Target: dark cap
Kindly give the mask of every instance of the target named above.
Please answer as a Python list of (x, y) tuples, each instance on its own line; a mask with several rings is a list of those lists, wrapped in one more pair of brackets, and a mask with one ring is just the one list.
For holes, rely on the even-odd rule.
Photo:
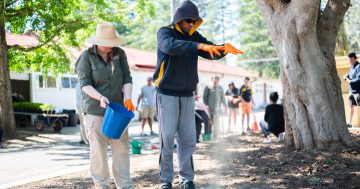
[(350, 58), (354, 58), (357, 59), (356, 53), (352, 52), (348, 54), (349, 59)]

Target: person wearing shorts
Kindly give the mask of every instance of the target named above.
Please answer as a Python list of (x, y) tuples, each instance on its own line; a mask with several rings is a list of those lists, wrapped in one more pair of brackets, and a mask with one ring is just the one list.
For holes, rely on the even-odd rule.
[(152, 77), (148, 77), (147, 80), (147, 85), (146, 85), (141, 88), (141, 92), (138, 99), (137, 104), (138, 104), (136, 108), (137, 110), (141, 100), (141, 111), (142, 127), (141, 136), (145, 136), (144, 132), (144, 128), (147, 121), (148, 122), (150, 129), (150, 135), (152, 135), (156, 136), (157, 134), (153, 131), (152, 126), (152, 119), (154, 118), (156, 110), (155, 95), (156, 88), (152, 85)]
[(350, 65), (351, 65), (349, 74), (344, 75), (345, 82), (346, 80), (349, 84), (349, 103), (350, 113), (349, 120), (347, 124), (348, 127), (352, 127), (352, 119), (354, 112), (354, 108), (355, 106), (359, 106), (360, 102), (360, 66), (356, 55), (357, 54), (352, 52), (348, 54), (348, 57)]
[(229, 84), (229, 88), (226, 92), (225, 95), (227, 99), (228, 103), (229, 117), (229, 125), (227, 133), (232, 132), (231, 127), (231, 121), (233, 118), (233, 129), (235, 129), (236, 125), (236, 115), (238, 111), (239, 107), (239, 101), (240, 101), (238, 97), (239, 93), (239, 89), (235, 87), (234, 81)]
[[(250, 81), (249, 77), (245, 77), (244, 84), (240, 89), (239, 95), (241, 100), (242, 119), (242, 134), (244, 134), (248, 131), (250, 130), (249, 124), (250, 120), (250, 115), (252, 112), (252, 104), (255, 105), (252, 97), (253, 93), (253, 91), (249, 85)], [(245, 129), (244, 122), (245, 114), (247, 117), (247, 126)]]

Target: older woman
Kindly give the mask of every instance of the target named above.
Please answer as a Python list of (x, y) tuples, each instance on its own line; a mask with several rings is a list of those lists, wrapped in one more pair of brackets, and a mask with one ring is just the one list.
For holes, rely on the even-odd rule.
[(116, 102), (125, 106), (130, 111), (134, 111), (134, 107), (131, 101), (132, 85), (132, 81), (126, 56), (124, 51), (118, 47), (124, 43), (123, 39), (117, 35), (114, 26), (110, 23), (105, 23), (97, 24), (96, 35), (86, 40), (93, 45), (82, 53), (76, 64), (76, 68), (78, 75), (81, 88), (83, 93), (81, 106), (84, 114), (86, 132), (90, 143), (90, 170), (96, 188), (109, 188), (110, 182), (107, 153), (108, 143), (111, 145), (113, 162), (112, 166), (112, 170), (117, 188), (134, 188), (130, 177), (129, 164), (130, 162), (128, 149), (129, 145), (128, 135), (127, 130), (118, 140), (110, 139), (103, 135), (100, 131), (106, 106), (111, 102)]

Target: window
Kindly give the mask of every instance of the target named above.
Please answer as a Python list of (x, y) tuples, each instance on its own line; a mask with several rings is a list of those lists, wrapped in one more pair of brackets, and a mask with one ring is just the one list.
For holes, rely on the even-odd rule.
[(63, 77), (61, 78), (62, 88), (75, 88), (77, 83), (78, 83), (78, 79), (74, 77)]
[(39, 88), (54, 88), (58, 87), (56, 85), (56, 78), (49, 76), (45, 77), (41, 75), (39, 75)]
[(66, 78), (61, 78), (62, 88), (70, 88), (70, 83), (69, 78), (65, 77)]

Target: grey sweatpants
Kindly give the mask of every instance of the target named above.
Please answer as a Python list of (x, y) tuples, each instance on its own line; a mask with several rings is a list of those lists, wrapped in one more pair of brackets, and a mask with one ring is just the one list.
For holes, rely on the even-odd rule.
[(157, 107), (159, 124), (160, 142), (160, 158), (159, 162), (160, 166), (160, 182), (173, 182), (173, 158), (174, 140), (176, 135), (178, 161), (179, 163), (179, 174), (182, 181), (193, 181), (194, 177), (194, 172), (192, 155), (195, 150), (196, 140), (196, 133), (195, 118), (194, 101), (194, 97), (182, 97), (170, 96), (157, 93)]

